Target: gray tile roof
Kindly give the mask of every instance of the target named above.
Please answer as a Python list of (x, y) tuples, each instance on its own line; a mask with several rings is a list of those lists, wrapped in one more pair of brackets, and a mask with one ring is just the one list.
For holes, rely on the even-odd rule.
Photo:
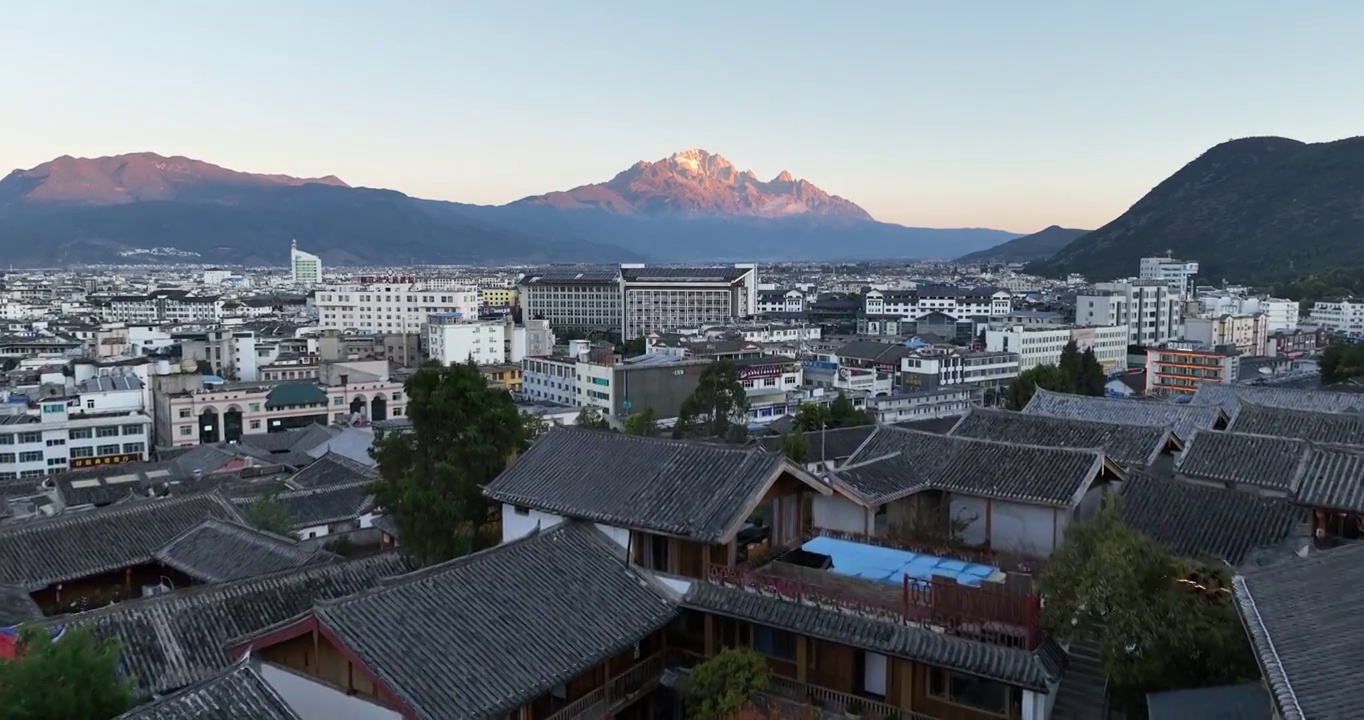
[(754, 446), (740, 447), (701, 442), (637, 437), (618, 433), (558, 427), (541, 436), (531, 448), (485, 488), (485, 495), (494, 501), (527, 507), (557, 515), (710, 542), (724, 542), (747, 516), (746, 507), (783, 471), (819, 484), (778, 453), (770, 453)]
[[(370, 489), (370, 480), (344, 484), (281, 492), (275, 495), (275, 500), (283, 505), (289, 514), (292, 530), (328, 525), (355, 520), (374, 508), (374, 497)], [(232, 502), (241, 507), (249, 505), (257, 497), (243, 496), (233, 498)]]
[(0, 556), (0, 583), (15, 584), (34, 590), (56, 584), (151, 562), (156, 551), (183, 532), (209, 518), (244, 521), (236, 509), (219, 493), (212, 492), (162, 499), (144, 500), (111, 507), (0, 527), (0, 544), (5, 550)]
[(676, 607), (663, 590), (628, 567), (622, 549), (589, 523), (568, 522), (518, 541), (413, 573), (376, 589), (317, 607), (315, 617), (419, 718), (498, 718), (595, 666), (668, 623), (676, 614)]
[(12, 585), (0, 585), (0, 628), (9, 627), (41, 618), (42, 613), (39, 607), (32, 598), (28, 590), (24, 588)]
[(301, 546), (295, 541), (232, 522), (210, 519), (186, 531), (153, 554), (156, 560), (201, 582), (227, 582), (309, 565), (334, 561), (336, 556), (320, 549)]
[(1227, 432), (1199, 430), (1189, 440), (1175, 467), (1179, 474), (1198, 479), (1251, 485), (1256, 487), (1290, 494), (1296, 492), (1298, 469), (1310, 449), (1310, 443), (1300, 439)]
[(980, 408), (975, 408), (962, 418), (949, 434), (955, 436), (1041, 446), (1097, 449), (1116, 462), (1128, 466), (1145, 466), (1151, 464), (1173, 442), (1177, 443), (1172, 431), (1165, 427), (1104, 422)]
[(305, 467), (289, 479), (290, 484), (301, 489), (309, 489), (371, 481), (379, 476), (376, 467), (363, 464), (338, 454), (328, 453)]
[(1310, 507), (1353, 513), (1364, 513), (1364, 448), (1337, 446), (1314, 446), (1304, 459), (1297, 479), (1297, 500), (1299, 504)]
[(1244, 683), (1235, 685), (1186, 689), (1151, 693), (1147, 694), (1148, 720), (1271, 720), (1272, 703), (1268, 694), (1259, 683)]
[(1364, 406), (1364, 399), (1356, 394), (1280, 387), (1214, 383), (1200, 383), (1191, 401), (1193, 405), (1222, 406), (1233, 419), (1239, 409), (1240, 401), (1247, 401), (1260, 405), (1282, 408), (1323, 412), (1359, 412)]
[[(857, 449), (876, 429), (874, 425), (862, 426), (800, 433), (810, 462), (817, 462), (823, 459), (831, 461), (845, 459), (851, 456)], [(783, 452), (783, 437), (764, 437), (758, 441), (763, 448), (771, 452)]]
[(133, 680), (138, 695), (163, 694), (209, 679), (232, 665), (225, 649), (234, 640), (266, 628), (313, 608), (314, 602), (350, 595), (378, 585), (382, 579), (407, 572), (413, 568), (400, 554), (391, 552), (359, 559), (312, 566), (233, 582), (199, 586), (153, 597), (116, 604), (88, 612), (49, 619), (47, 625), (69, 624), (94, 628), (100, 638), (116, 638), (120, 644), (120, 670)]
[(263, 677), (248, 662), (242, 662), (225, 673), (120, 715), (114, 720), (300, 720), (296, 713)]
[(1073, 395), (1038, 389), (1022, 412), (1107, 422), (1170, 427), (1181, 440), (1187, 440), (1195, 429), (1213, 429), (1225, 416), (1219, 408), (1165, 402), (1153, 400), (1135, 400)]
[(1364, 545), (1358, 543), (1300, 558), (1292, 558), (1233, 577), (1234, 597), (1261, 667), (1262, 674), (1283, 720), (1328, 720), (1360, 717), (1359, 677), (1364, 676), (1364, 623), (1360, 622), (1364, 601), (1357, 593), (1348, 591), (1364, 584)]
[(1212, 555), (1233, 566), (1239, 566), (1252, 551), (1279, 543), (1291, 535), (1299, 523), (1307, 520), (1307, 512), (1287, 498), (1271, 498), (1237, 490), (1205, 486), (1139, 472), (1128, 475), (1121, 491), (1120, 513), (1130, 526), (1186, 558)]
[(1051, 651), (1052, 643), (1046, 641), (1035, 652), (958, 637), (927, 628), (875, 619), (816, 605), (793, 601), (754, 591), (704, 582), (694, 582), (682, 601), (685, 607), (769, 626), (871, 651), (998, 680), (1046, 693), (1049, 681), (1057, 680), (1064, 669), (1065, 654)]
[(1321, 443), (1352, 445), (1364, 445), (1364, 414), (1354, 413), (1323, 412), (1266, 406), (1242, 400), (1235, 418), (1227, 429), (1235, 432), (1300, 438)]
[(929, 489), (1028, 503), (1069, 508), (1103, 468), (1106, 459), (1100, 451), (1023, 445), (925, 433), (893, 427), (880, 427), (848, 462), (828, 474), (835, 487), (862, 500), (866, 505), (879, 505)]

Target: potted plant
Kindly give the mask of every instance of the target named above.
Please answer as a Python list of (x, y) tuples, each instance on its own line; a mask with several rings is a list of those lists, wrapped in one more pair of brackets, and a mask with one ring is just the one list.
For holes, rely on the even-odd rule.
[(859, 720), (862, 716), (864, 705), (860, 698), (854, 697), (846, 702), (844, 708), (844, 716), (850, 720)]

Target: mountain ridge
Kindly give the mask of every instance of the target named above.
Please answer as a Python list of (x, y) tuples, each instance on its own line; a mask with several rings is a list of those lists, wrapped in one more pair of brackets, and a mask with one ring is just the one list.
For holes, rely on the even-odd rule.
[(1049, 259), (1029, 264), (1028, 271), (1051, 276), (1074, 272), (1096, 281), (1133, 275), (1140, 258), (1170, 253), (1200, 263), (1201, 276), (1213, 281), (1266, 284), (1314, 272), (1346, 266), (1364, 266), (1364, 136), (1312, 144), (1284, 137), (1263, 136), (1235, 139), (1211, 147), (1162, 181), (1113, 221), (1071, 242)]
[(1027, 262), (1049, 258), (1064, 247), (1090, 231), (1052, 225), (1035, 233), (1012, 239), (999, 245), (962, 256), (958, 260), (966, 262)]

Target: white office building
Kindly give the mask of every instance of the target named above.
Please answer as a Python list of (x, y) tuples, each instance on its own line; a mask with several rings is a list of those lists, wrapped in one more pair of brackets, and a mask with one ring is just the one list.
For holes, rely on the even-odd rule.
[(655, 267), (638, 264), (623, 264), (620, 269), (623, 318), (621, 329), (623, 339), (628, 340), (653, 333), (729, 322), (753, 316), (757, 308), (757, 280), (755, 263), (713, 267)]
[(986, 317), (997, 318), (1009, 315), (1012, 311), (1012, 295), (1009, 291), (993, 287), (965, 288), (946, 286), (927, 286), (908, 290), (871, 290), (864, 295), (863, 309), (865, 316), (916, 321), (932, 313), (940, 313), (956, 319), (971, 317)]
[(1300, 321), (1300, 308), (1296, 301), (1279, 298), (1270, 298), (1251, 296), (1230, 292), (1201, 293), (1198, 298), (1199, 317), (1208, 318), (1215, 318), (1225, 315), (1238, 316), (1264, 314), (1269, 332), (1295, 329)]
[(1265, 315), (1257, 313), (1252, 315), (1223, 315), (1213, 318), (1187, 318), (1185, 324), (1185, 340), (1210, 347), (1233, 346), (1244, 356), (1264, 356), (1268, 354), (1268, 321)]
[(1162, 282), (1187, 298), (1193, 297), (1194, 280), (1199, 270), (1199, 263), (1180, 260), (1169, 257), (1152, 257), (1140, 259), (1139, 276), (1141, 280), (1153, 280)]
[(1172, 290), (1166, 282), (1161, 280), (1139, 280), (1132, 282), (1098, 283), (1092, 290), (1080, 292), (1076, 299), (1076, 324), (1080, 326), (1099, 327), (1124, 326), (1128, 328), (1128, 343), (1134, 345), (1151, 346), (1183, 337), (1184, 303), (1178, 290)]
[(397, 334), (418, 333), (432, 314), (457, 313), (466, 318), (478, 318), (479, 298), (477, 288), (405, 279), (395, 279), (387, 282), (330, 285), (318, 288), (315, 298), (320, 328), (342, 330), (353, 329), (370, 333)]
[(1364, 335), (1364, 300), (1355, 300), (1351, 297), (1340, 301), (1319, 301), (1315, 302), (1309, 314), (1310, 323), (1335, 331), (1342, 332), (1355, 336)]
[(447, 365), (466, 362), (470, 359), (481, 365), (519, 363), (527, 357), (546, 356), (552, 354), (555, 338), (546, 320), (531, 320), (524, 324), (515, 324), (510, 318), (494, 320), (467, 320), (455, 312), (431, 315), (426, 328), (428, 357)]
[(517, 300), (523, 310), (523, 319), (545, 319), (555, 330), (614, 330), (620, 328), (622, 321), (620, 276), (616, 269), (599, 269), (557, 269), (525, 274), (517, 283)]
[(294, 285), (314, 286), (322, 284), (322, 264), (320, 258), (316, 255), (299, 250), (297, 246), (297, 241), (293, 240), (291, 244), (290, 255), (291, 280)]
[(756, 314), (763, 316), (800, 314), (804, 312), (806, 307), (806, 294), (797, 289), (775, 290), (760, 290), (757, 294), (757, 305)]
[(12, 394), (4, 407), (17, 411), (0, 416), (0, 479), (35, 478), (79, 468), (147, 461), (152, 420), (144, 406), (144, 385), (136, 375), (100, 376), (75, 384), (59, 373), (44, 373), (41, 385), (27, 403), (14, 403)]
[(91, 303), (102, 320), (106, 322), (116, 322), (153, 324), (172, 323), (218, 323), (223, 319), (225, 301), (217, 295), (196, 296), (185, 290), (157, 290), (144, 295), (116, 295), (101, 299), (92, 298)]
[(1020, 324), (986, 330), (986, 348), (989, 352), (1015, 353), (1018, 357), (1018, 372), (1024, 372), (1038, 366), (1059, 364), (1062, 351), (1069, 342), (1074, 341), (1081, 352), (1090, 348), (1106, 372), (1125, 370), (1127, 365), (1128, 328), (1121, 326), (1073, 327)]

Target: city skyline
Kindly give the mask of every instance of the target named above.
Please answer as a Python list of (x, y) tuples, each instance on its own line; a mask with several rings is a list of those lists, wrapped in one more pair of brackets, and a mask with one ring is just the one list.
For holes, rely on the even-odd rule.
[(161, 1), (125, 8), (73, 1), (12, 9), (13, 53), (35, 61), (9, 64), (0, 74), (10, 111), (0, 121), (0, 172), (37, 165), (60, 155), (95, 156), (144, 151), (187, 156), (246, 172), (339, 176), (349, 184), (395, 189), (417, 197), (489, 204), (606, 180), (640, 160), (653, 161), (689, 147), (703, 147), (766, 179), (783, 170), (860, 204), (879, 220), (928, 227), (991, 227), (1023, 233), (1053, 224), (1094, 229), (1118, 216), (1150, 188), (1219, 141), (1254, 135), (1281, 135), (1315, 143), (1352, 136), (1364, 102), (1349, 91), (1358, 53), (1350, 40), (1364, 19), (1364, 8), (1331, 1), (1287, 11), (1269, 2), (1151, 3), (1139, 8), (988, 3), (970, 8), (924, 9), (910, 4), (867, 2), (848, 8), (756, 2), (737, 8), (698, 2), (683, 8), (642, 8), (607, 1), (585, 8), (527, 1), (471, 8), (412, 2), (396, 13), (353, 2), (294, 5), (283, 10), (258, 2), (188, 9)]

